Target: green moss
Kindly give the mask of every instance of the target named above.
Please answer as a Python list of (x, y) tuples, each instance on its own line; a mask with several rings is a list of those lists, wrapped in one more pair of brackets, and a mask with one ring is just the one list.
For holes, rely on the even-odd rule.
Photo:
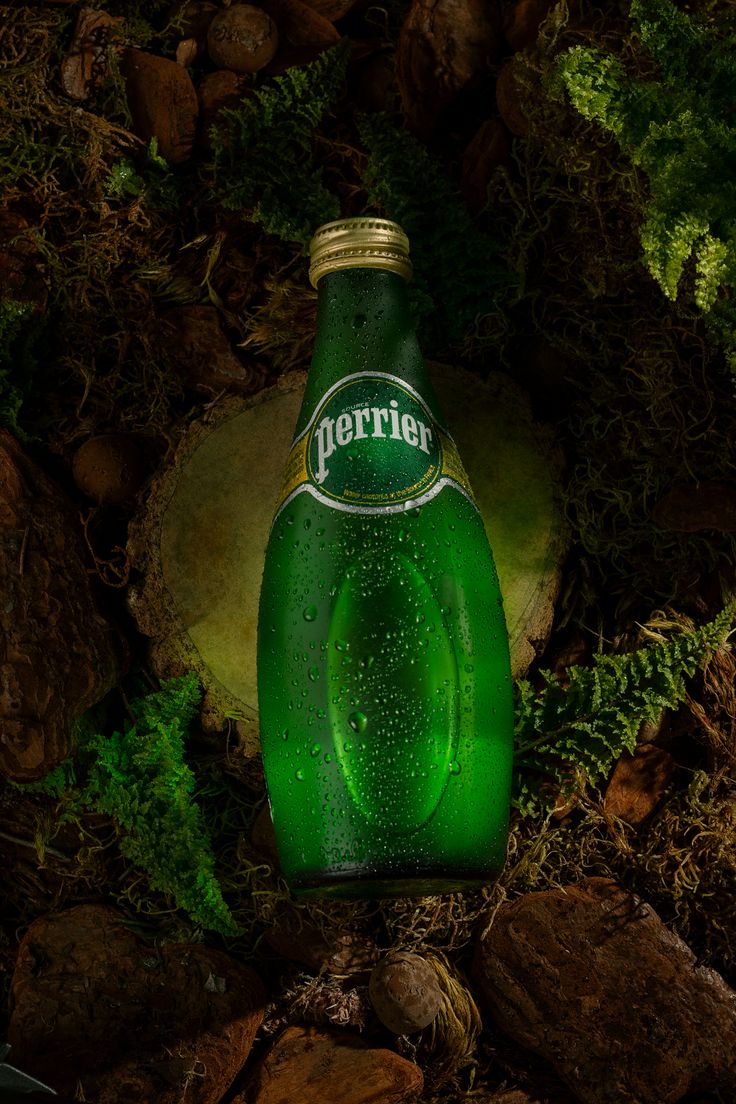
[(194, 675), (168, 680), (158, 692), (145, 694), (127, 703), (134, 722), (104, 735), (89, 718), (79, 726), (74, 757), (41, 781), (18, 787), (25, 792), (50, 794), (62, 800), (61, 822), (77, 821), (85, 808), (110, 816), (118, 827), (120, 852), (145, 873), (151, 889), (170, 895), (195, 923), (230, 936), (240, 931), (225, 903), (214, 870), (214, 857), (200, 808), (194, 799), (195, 775), (185, 760), (184, 739), (198, 709), (202, 692)]
[[(736, 276), (736, 130), (730, 117), (736, 91), (736, 49), (732, 36), (715, 33), (711, 25), (679, 10), (670, 0), (633, 0), (630, 10), (634, 31), (627, 63), (596, 48), (576, 46), (559, 57), (559, 76), (576, 109), (612, 133), (629, 159), (647, 176), (649, 192), (639, 233), (647, 267), (667, 297), (676, 300), (683, 282), (688, 259), (694, 261), (687, 292), (703, 313), (718, 312), (718, 299), (732, 297)], [(730, 335), (722, 317), (719, 332), (736, 372), (736, 331)]]

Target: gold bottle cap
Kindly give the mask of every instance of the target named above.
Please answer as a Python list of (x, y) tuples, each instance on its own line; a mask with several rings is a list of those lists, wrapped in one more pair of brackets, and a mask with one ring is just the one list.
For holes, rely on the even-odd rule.
[(361, 216), (337, 220), (323, 225), (317, 229), (310, 243), (310, 281), (315, 288), (320, 278), (330, 272), (350, 268), (377, 268), (396, 272), (410, 280), (412, 273), (408, 237), (398, 224), (387, 219), (368, 216)]

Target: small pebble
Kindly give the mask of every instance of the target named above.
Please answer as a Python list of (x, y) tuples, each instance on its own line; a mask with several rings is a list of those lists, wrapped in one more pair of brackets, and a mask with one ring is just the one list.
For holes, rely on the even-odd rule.
[(72, 470), (75, 483), (86, 495), (102, 505), (123, 503), (133, 497), (141, 485), (145, 476), (145, 465), (139, 445), (133, 437), (123, 434), (107, 434), (91, 438), (79, 447), (74, 457)]
[(249, 4), (236, 4), (218, 13), (210, 23), (207, 36), (207, 47), (209, 55), (214, 64), (236, 72), (251, 73), (257, 72), (271, 61), (278, 46), (278, 33), (276, 25), (267, 13), (261, 9)]
[(442, 1004), (442, 993), (435, 973), (425, 960), (418, 955), (410, 952), (398, 952), (388, 956), (378, 963), (371, 973), (369, 981), (369, 995), (377, 1016), (386, 1027), (397, 1035), (409, 1034), (425, 1028), (435, 1019)]

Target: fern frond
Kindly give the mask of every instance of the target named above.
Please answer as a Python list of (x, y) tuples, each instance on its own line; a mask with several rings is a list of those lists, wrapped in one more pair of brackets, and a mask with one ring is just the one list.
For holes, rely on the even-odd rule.
[(500, 291), (518, 282), (500, 259), (500, 246), (477, 228), (468, 212), (459, 192), (426, 148), (407, 131), (397, 126), (387, 113), (358, 116), (357, 122), (360, 136), (369, 156), (362, 180), (368, 192), (369, 202), (403, 226), (411, 243), (414, 276), (410, 289), (414, 313), (422, 327), (428, 330), (427, 340), (437, 348), (460, 338), (477, 316), (491, 312)]
[(222, 109), (220, 121), (210, 131), (213, 149), (215, 189), (219, 199), (226, 208), (243, 211), (246, 217), (284, 240), (298, 242), (306, 249), (316, 226), (339, 216), (338, 200), (324, 185), (320, 170), (311, 163), (314, 130), (337, 97), (344, 81), (348, 57), (346, 40), (323, 52), (314, 62), (302, 67), (293, 67), (255, 91), (236, 108)]
[(115, 820), (126, 833), (120, 841), (121, 851), (147, 873), (151, 887), (174, 896), (177, 905), (203, 926), (231, 936), (239, 931), (224, 901), (214, 871), (214, 859), (200, 809), (193, 798), (196, 777), (184, 759), (184, 737), (197, 711), (201, 695), (196, 677), (192, 674), (165, 682), (160, 691), (129, 703), (136, 722), (124, 732), (115, 732), (109, 737), (92, 733), (88, 738), (97, 755), (85, 787), (86, 801)]
[(581, 768), (589, 784), (594, 784), (607, 775), (623, 751), (634, 749), (641, 723), (655, 720), (662, 709), (674, 707), (685, 698), (686, 684), (711, 649), (723, 643), (734, 622), (736, 607), (728, 606), (715, 620), (698, 630), (681, 633), (668, 641), (624, 655), (596, 656), (593, 668), (574, 667), (569, 670), (569, 687), (565, 689), (550, 672), (543, 672), (546, 685), (537, 697), (526, 679), (517, 682), (514, 804), (525, 813), (539, 812), (545, 805), (542, 787), (549, 778), (562, 782)]

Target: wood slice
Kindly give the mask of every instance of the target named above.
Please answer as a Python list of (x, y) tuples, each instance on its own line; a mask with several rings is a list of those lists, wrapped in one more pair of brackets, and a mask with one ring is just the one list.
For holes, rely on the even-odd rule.
[[(219, 728), (228, 717), (238, 719), (242, 747), (248, 755), (258, 750), (256, 643), (259, 592), (268, 533), (307, 377), (300, 372), (283, 377), (279, 384), (251, 398), (232, 397), (216, 405), (184, 434), (171, 461), (154, 481), (147, 503), (131, 527), (129, 554), (143, 581), (130, 590), (130, 607), (141, 631), (152, 638), (151, 662), (160, 678), (196, 669), (206, 686), (205, 722)], [(497, 372), (485, 382), (458, 367), (430, 364), (430, 375), (466, 468), (493, 549), (504, 598), (514, 678), (524, 674), (549, 637), (567, 541), (555, 490), (560, 460), (549, 433), (534, 422), (525, 395), (507, 376)]]

